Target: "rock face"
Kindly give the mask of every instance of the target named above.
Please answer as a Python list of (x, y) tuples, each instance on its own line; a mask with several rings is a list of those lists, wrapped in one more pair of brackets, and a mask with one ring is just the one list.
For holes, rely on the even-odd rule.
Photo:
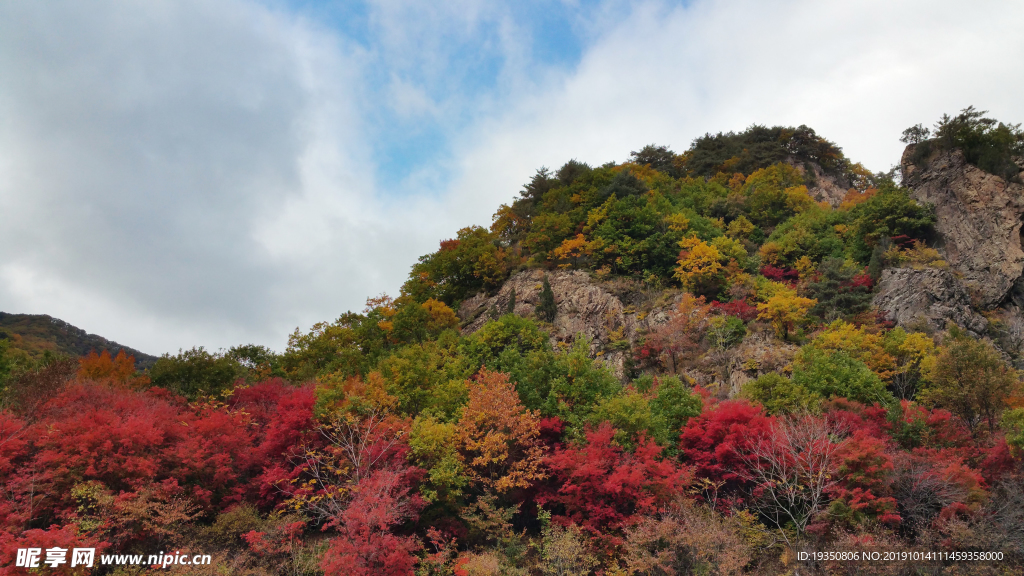
[(799, 162), (791, 158), (786, 161), (796, 168), (804, 178), (807, 186), (809, 195), (817, 202), (825, 202), (833, 208), (838, 208), (849, 191), (851, 184), (844, 179), (826, 173), (819, 165), (810, 162), (806, 163)]
[(915, 145), (909, 145), (902, 157), (903, 184), (910, 187), (914, 200), (934, 205), (937, 219), (936, 226), (940, 242), (939, 248), (953, 269), (961, 275), (974, 304), (981, 309), (990, 309), (1000, 304), (1024, 271), (1024, 252), (1021, 245), (1021, 218), (1024, 213), (1024, 186), (1004, 180), (967, 163), (960, 150), (938, 152), (917, 165), (913, 162)]
[[(671, 309), (672, 303), (644, 311), (634, 303), (627, 285), (625, 290), (614, 290), (615, 286), (595, 283), (587, 273), (580, 271), (558, 271), (546, 273), (555, 298), (557, 313), (552, 325), (552, 345), (557, 348), (559, 343), (572, 343), (580, 333), (590, 339), (590, 353), (611, 367), (620, 378), (624, 377), (627, 350), (642, 332), (667, 321), (666, 311)], [(462, 334), (470, 334), (483, 326), (492, 315), (503, 313), (507, 310), (512, 290), (516, 293), (515, 314), (526, 317), (532, 316), (538, 303), (545, 271), (541, 270), (527, 270), (512, 276), (493, 297), (479, 294), (463, 302), (458, 311), (463, 324)]]
[(949, 271), (932, 268), (918, 270), (911, 268), (891, 268), (884, 270), (876, 289), (873, 304), (891, 321), (902, 327), (917, 329), (927, 328), (933, 331), (944, 330), (949, 320), (970, 331), (980, 335), (987, 326), (987, 320), (972, 309), (968, 293), (956, 278)]

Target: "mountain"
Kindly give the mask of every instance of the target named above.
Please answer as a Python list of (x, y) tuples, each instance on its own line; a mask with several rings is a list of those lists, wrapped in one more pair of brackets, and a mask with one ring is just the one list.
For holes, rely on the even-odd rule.
[(91, 351), (101, 352), (108, 349), (114, 356), (121, 350), (135, 357), (138, 369), (149, 369), (158, 358), (94, 334), (89, 334), (85, 331), (62, 320), (46, 315), (16, 314), (0, 312), (0, 338), (11, 339), (12, 347), (24, 351), (34, 358), (42, 356), (46, 351), (74, 356), (86, 355)]

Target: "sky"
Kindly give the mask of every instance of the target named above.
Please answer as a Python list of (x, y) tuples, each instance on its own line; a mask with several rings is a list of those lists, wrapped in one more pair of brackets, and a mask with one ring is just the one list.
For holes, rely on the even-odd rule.
[(1024, 3), (1000, 1), (753, 0), (485, 2), (476, 0), (331, 2), (258, 0), (71, 1), (0, 2), (0, 311), (49, 315), (154, 355), (200, 346), (215, 350), (252, 342), (283, 351), (292, 332), (364, 307), (366, 297), (397, 292), (416, 259), (467, 225), (488, 225), (498, 205), (511, 202), (538, 167), (556, 168), (572, 158), (595, 165), (628, 160), (629, 153), (653, 142), (680, 152), (705, 132), (739, 131), (751, 125), (809, 125), (873, 171), (886, 171), (900, 160), (902, 129), (973, 105), (1006, 122), (1024, 122)]

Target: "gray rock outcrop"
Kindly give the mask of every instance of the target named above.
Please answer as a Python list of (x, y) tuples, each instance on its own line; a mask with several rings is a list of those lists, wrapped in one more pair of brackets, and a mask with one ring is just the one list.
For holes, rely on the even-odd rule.
[(1024, 211), (1024, 186), (988, 173), (968, 163), (959, 150), (937, 152), (916, 165), (913, 160), (916, 146), (912, 144), (905, 149), (902, 160), (903, 184), (911, 188), (914, 200), (934, 205), (939, 248), (954, 271), (961, 275), (973, 303), (982, 310), (1000, 305), (1024, 271), (1024, 252), (1021, 245), (1021, 228)]
[(457, 313), (463, 322), (462, 334), (469, 334), (479, 329), (495, 314), (501, 314), (507, 310), (513, 288), (516, 294), (515, 314), (531, 318), (539, 301), (543, 278), (547, 274), (557, 306), (557, 313), (552, 324), (552, 345), (557, 348), (559, 343), (572, 343), (580, 333), (590, 340), (590, 353), (611, 367), (620, 378), (624, 378), (626, 354), (642, 332), (667, 321), (666, 311), (671, 309), (672, 301), (661, 307), (650, 307), (645, 311), (630, 301), (629, 294), (614, 294), (614, 286), (596, 282), (584, 271), (557, 271), (548, 273), (535, 269), (520, 272), (512, 276), (493, 297), (482, 293), (462, 302)]
[(801, 162), (791, 157), (785, 161), (797, 169), (803, 178), (808, 189), (809, 196), (817, 202), (825, 202), (833, 208), (838, 208), (846, 196), (852, 184), (844, 178), (827, 173), (818, 164), (811, 162)]
[(982, 333), (987, 326), (987, 320), (972, 309), (968, 293), (952, 273), (946, 270), (931, 268), (920, 269), (908, 268), (892, 268), (884, 270), (876, 289), (873, 304), (891, 321), (902, 327), (909, 329), (937, 331), (944, 330), (948, 321), (952, 321), (963, 328), (977, 334)]

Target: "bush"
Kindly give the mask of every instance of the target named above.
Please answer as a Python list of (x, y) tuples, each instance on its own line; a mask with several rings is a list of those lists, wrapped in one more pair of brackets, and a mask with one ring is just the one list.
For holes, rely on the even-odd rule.
[(802, 350), (794, 368), (792, 382), (814, 393), (826, 398), (835, 397), (842, 397), (869, 405), (876, 403), (887, 404), (894, 401), (881, 379), (862, 362), (841, 351), (825, 352), (809, 346)]
[(777, 373), (771, 372), (762, 375), (756, 379), (744, 384), (741, 390), (741, 396), (763, 405), (767, 414), (781, 414), (797, 412), (807, 410), (816, 411), (821, 404), (821, 396)]

